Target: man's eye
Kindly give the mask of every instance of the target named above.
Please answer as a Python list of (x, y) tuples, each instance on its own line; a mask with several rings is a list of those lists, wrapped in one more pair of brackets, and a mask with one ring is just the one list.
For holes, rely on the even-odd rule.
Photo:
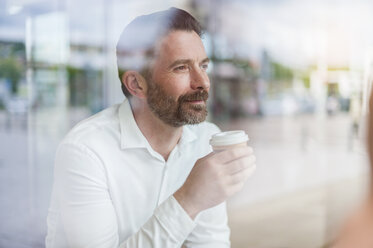
[(208, 64), (202, 64), (201, 67), (203, 70), (207, 70), (208, 68)]
[(175, 70), (180, 71), (186, 70), (189, 68), (187, 66), (183, 65), (181, 66), (179, 66), (175, 68)]

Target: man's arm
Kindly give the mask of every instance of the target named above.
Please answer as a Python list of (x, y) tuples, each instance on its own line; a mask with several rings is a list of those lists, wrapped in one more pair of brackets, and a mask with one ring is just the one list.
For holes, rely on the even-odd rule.
[(187, 248), (226, 248), (230, 247), (230, 230), (228, 226), (228, 221), (226, 208), (226, 204), (225, 202), (214, 207), (203, 211), (196, 217), (195, 221), (197, 225), (192, 232), (185, 241), (184, 246)]
[(192, 235), (188, 239), (186, 243), (190, 247), (202, 247), (206, 248), (219, 247), (229, 247), (229, 230), (227, 226), (227, 222), (225, 204), (223, 204), (227, 198), (241, 190), (245, 182), (254, 171), (256, 167), (252, 148), (248, 147), (237, 147), (217, 153), (211, 153), (197, 161), (183, 186), (174, 194), (175, 197), (191, 218), (195, 219), (198, 224)]
[(56, 194), (58, 194), (62, 225), (66, 235), (69, 247), (98, 247), (102, 248), (125, 247), (129, 248), (136, 247), (151, 247), (155, 248), (176, 247), (180, 247), (195, 226), (194, 222), (184, 210), (172, 196), (169, 198), (156, 209), (152, 217), (135, 233), (119, 245), (118, 227), (116, 214), (110, 197), (105, 170), (100, 160), (94, 153), (84, 146), (73, 144), (65, 144), (60, 146), (56, 156), (55, 179)]

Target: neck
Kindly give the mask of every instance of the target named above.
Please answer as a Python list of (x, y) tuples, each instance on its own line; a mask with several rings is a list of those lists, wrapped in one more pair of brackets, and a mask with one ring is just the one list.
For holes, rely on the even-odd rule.
[(153, 150), (154, 150), (163, 156), (166, 162), (171, 152), (180, 140), (182, 132), (182, 127), (173, 127), (166, 124), (157, 117), (150, 110), (147, 104), (137, 99), (131, 99), (130, 103), (136, 123), (139, 128), (151, 146)]

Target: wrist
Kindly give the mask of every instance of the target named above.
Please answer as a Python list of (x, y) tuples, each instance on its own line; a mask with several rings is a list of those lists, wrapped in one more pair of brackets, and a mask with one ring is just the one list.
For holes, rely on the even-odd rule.
[(188, 199), (187, 195), (183, 191), (181, 187), (180, 189), (173, 194), (174, 198), (177, 200), (180, 205), (184, 210), (190, 217), (190, 218), (194, 220), (196, 216), (200, 211), (196, 208), (190, 199)]

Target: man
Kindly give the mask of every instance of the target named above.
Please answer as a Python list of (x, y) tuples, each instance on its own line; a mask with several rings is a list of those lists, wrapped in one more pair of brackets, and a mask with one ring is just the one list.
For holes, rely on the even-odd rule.
[(123, 31), (117, 46), (119, 73), (123, 91), (127, 98), (122, 104), (113, 106), (78, 124), (61, 143), (57, 152), (55, 167), (55, 178), (48, 223), (47, 247), (182, 247), (229, 247), (229, 230), (227, 223), (225, 200), (231, 195), (241, 189), (245, 181), (255, 168), (255, 158), (251, 148), (246, 147), (236, 148), (213, 154), (208, 142), (212, 134), (220, 132), (216, 126), (204, 121), (207, 114), (206, 102), (210, 85), (206, 70), (209, 62), (200, 37), (201, 31), (199, 23), (189, 14), (181, 9), (171, 9), (136, 18)]

